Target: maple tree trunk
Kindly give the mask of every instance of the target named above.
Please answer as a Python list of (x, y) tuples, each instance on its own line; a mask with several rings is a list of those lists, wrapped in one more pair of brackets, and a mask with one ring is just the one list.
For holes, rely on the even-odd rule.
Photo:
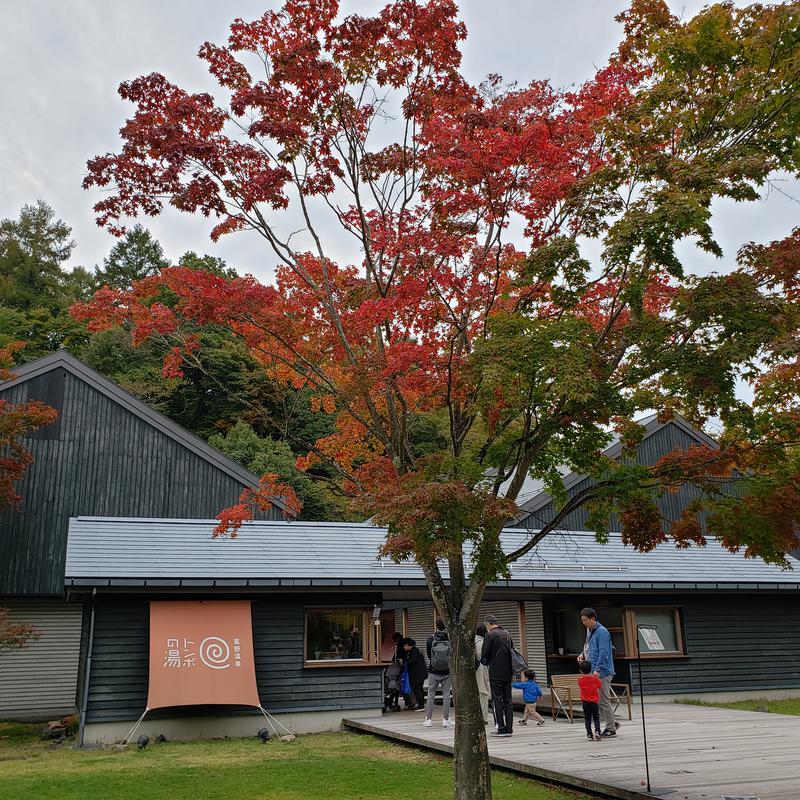
[(454, 767), (454, 800), (492, 800), (491, 777), (486, 735), (486, 730), (481, 713), (475, 671), (475, 636), (474, 625), (468, 616), (467, 621), (452, 621), (448, 628), (451, 642), (451, 674), (455, 707), (455, 721), (453, 761)]

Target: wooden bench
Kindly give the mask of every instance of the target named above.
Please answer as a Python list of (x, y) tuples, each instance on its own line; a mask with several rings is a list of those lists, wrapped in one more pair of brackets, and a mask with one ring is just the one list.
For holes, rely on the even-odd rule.
[[(579, 674), (550, 675), (551, 709), (554, 722), (562, 711), (572, 724), (573, 720), (574, 705), (580, 708), (580, 690), (578, 684)], [(631, 690), (629, 684), (617, 683), (611, 683), (611, 697), (612, 707), (615, 715), (619, 710), (624, 701), (627, 706), (628, 719), (632, 720)]]

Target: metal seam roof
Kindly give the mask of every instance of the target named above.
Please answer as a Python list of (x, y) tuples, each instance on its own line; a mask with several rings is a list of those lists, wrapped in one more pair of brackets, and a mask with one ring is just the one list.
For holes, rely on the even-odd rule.
[[(199, 520), (79, 517), (70, 520), (65, 577), (69, 585), (114, 581), (112, 585), (127, 585), (131, 581), (166, 582), (170, 585), (214, 585), (258, 586), (258, 582), (282, 585), (375, 585), (419, 585), (425, 581), (421, 570), (414, 562), (395, 563), (377, 558), (386, 534), (385, 529), (357, 524), (263, 521), (245, 523), (236, 539), (212, 538), (216, 520)], [(598, 544), (592, 532), (566, 531), (545, 539), (531, 554), (511, 565), (511, 576), (497, 585), (525, 588), (554, 586), (579, 587), (588, 584), (613, 587), (683, 588), (716, 587), (800, 587), (800, 562), (790, 559), (795, 569), (789, 571), (727, 551), (714, 541), (705, 548), (676, 549), (673, 545), (662, 545), (646, 555), (623, 545), (619, 534), (612, 534), (608, 545)], [(506, 552), (521, 545), (532, 532), (522, 529), (507, 529), (502, 535)]]

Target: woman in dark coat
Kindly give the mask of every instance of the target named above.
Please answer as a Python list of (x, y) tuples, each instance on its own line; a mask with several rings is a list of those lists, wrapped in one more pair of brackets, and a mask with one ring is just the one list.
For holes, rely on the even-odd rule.
[(424, 696), (423, 685), (428, 673), (424, 659), (414, 640), (406, 637), (403, 641), (406, 665), (413, 694), (404, 696), (406, 710), (414, 710), (423, 708), (425, 700)]

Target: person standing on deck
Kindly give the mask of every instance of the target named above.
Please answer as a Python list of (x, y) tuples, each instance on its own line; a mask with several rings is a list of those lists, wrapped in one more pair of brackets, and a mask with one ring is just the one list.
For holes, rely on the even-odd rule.
[(450, 646), (449, 639), (443, 620), (436, 619), (436, 632), (427, 640), (427, 653), (429, 662), (428, 679), (428, 692), (426, 708), (426, 718), (423, 722), (423, 726), (431, 728), (436, 691), (441, 686), (443, 701), (443, 728), (453, 728), (456, 724), (450, 720), (451, 690), (451, 679), (449, 667)]
[(587, 630), (587, 637), (584, 652), (578, 656), (578, 662), (589, 661), (592, 666), (592, 674), (599, 678), (601, 682), (599, 693), (599, 710), (600, 720), (604, 727), (601, 736), (608, 738), (616, 736), (616, 730), (619, 726), (615, 719), (611, 699), (611, 685), (615, 672), (612, 642), (610, 632), (598, 621), (596, 612), (593, 608), (587, 607), (581, 610), (580, 615), (581, 622)]
[(481, 663), (488, 667), (494, 714), (497, 730), (489, 735), (504, 737), (511, 736), (513, 732), (512, 680), (513, 670), (511, 652), (514, 644), (508, 631), (498, 624), (497, 619), (494, 615), (487, 615), (484, 621), (488, 630), (483, 643)]
[(489, 720), (488, 713), (488, 706), (490, 694), (490, 686), (488, 668), (480, 662), (482, 656), (483, 644), (487, 631), (486, 625), (482, 623), (476, 627), (475, 644), (475, 653), (477, 661), (476, 674), (481, 712), (484, 724), (488, 724)]

